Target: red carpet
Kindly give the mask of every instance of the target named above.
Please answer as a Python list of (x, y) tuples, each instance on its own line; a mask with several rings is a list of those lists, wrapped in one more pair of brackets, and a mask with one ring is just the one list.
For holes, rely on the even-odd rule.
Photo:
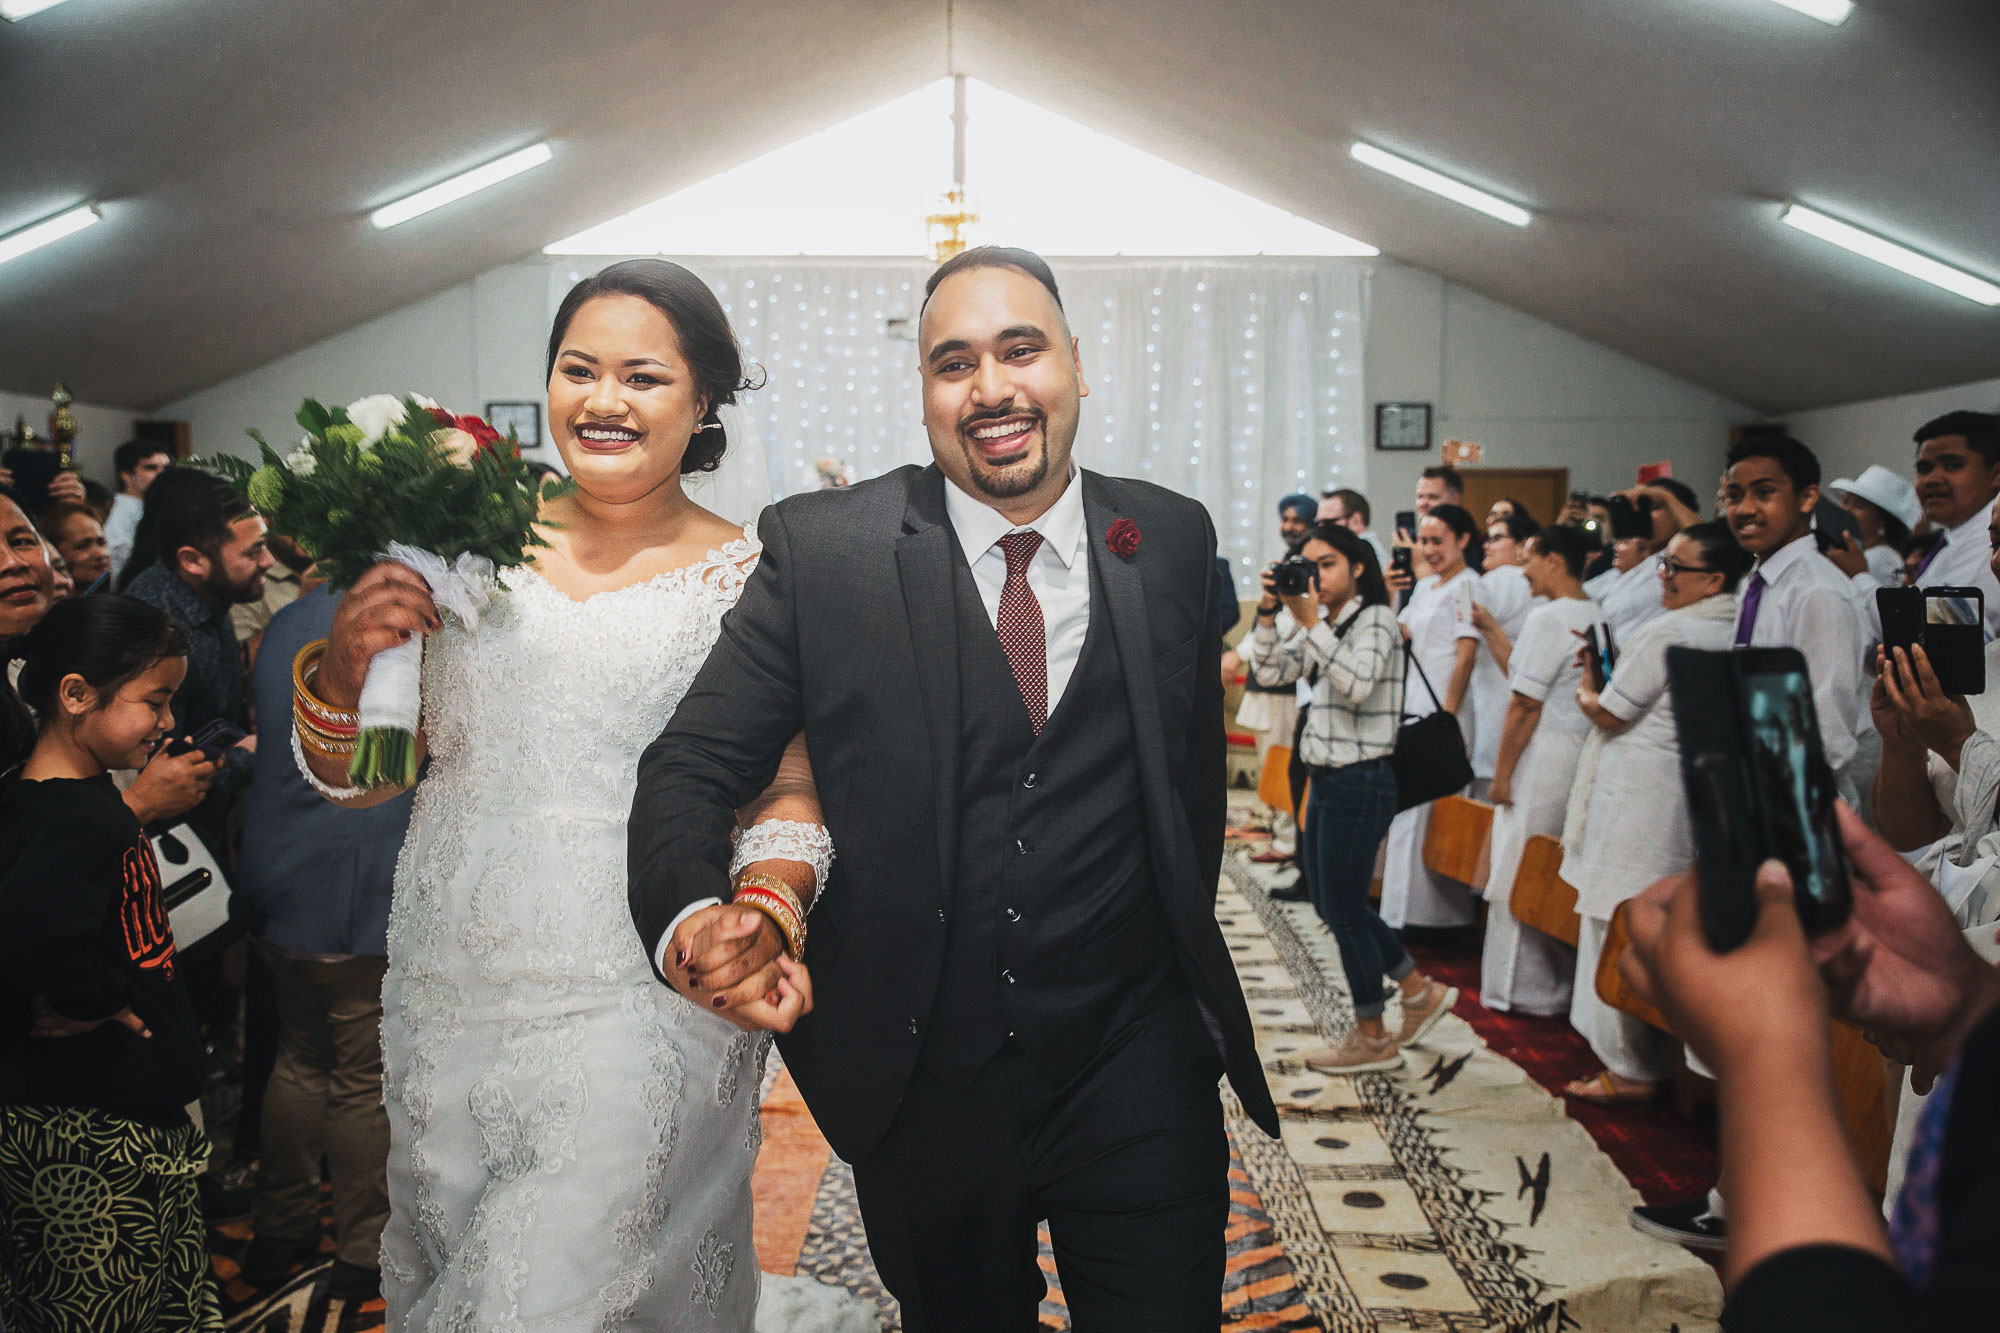
[[(1495, 1052), (1520, 1065), (1535, 1081), (1558, 1098), (1567, 1082), (1593, 1074), (1601, 1067), (1586, 1044), (1565, 1019), (1515, 1015), (1488, 1010), (1479, 1000), (1479, 943), (1475, 931), (1428, 931), (1403, 941), (1422, 972), (1460, 988), (1461, 995), (1454, 1009)], [(1713, 1115), (1708, 1110), (1693, 1118), (1678, 1115), (1665, 1101), (1655, 1107), (1598, 1107), (1565, 1097), (1567, 1112), (1582, 1125), (1649, 1204), (1679, 1201), (1714, 1185), (1717, 1160)]]

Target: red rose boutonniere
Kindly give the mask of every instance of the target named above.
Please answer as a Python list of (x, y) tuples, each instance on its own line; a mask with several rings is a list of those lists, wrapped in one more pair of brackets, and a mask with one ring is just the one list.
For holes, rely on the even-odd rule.
[(1129, 557), (1138, 549), (1141, 539), (1140, 529), (1134, 521), (1128, 518), (1121, 518), (1110, 526), (1106, 534), (1106, 546), (1113, 554), (1123, 558)]

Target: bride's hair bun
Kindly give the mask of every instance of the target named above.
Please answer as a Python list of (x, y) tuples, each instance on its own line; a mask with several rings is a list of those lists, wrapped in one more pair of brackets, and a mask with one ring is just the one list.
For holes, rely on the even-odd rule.
[(686, 267), (664, 260), (647, 258), (622, 261), (578, 282), (566, 295), (555, 316), (548, 346), (545, 374), (551, 374), (565, 334), (576, 313), (588, 300), (605, 295), (630, 295), (649, 302), (673, 323), (685, 359), (709, 408), (689, 444), (679, 468), (682, 475), (717, 470), (727, 450), (727, 433), (720, 423), (719, 409), (736, 402), (738, 393), (763, 387), (763, 368), (753, 365), (754, 377), (747, 375), (742, 354), (727, 316), (712, 290)]

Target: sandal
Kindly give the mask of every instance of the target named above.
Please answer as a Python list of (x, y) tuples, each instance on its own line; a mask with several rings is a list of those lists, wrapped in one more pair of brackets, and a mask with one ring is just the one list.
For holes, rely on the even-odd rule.
[(1661, 1090), (1660, 1085), (1645, 1085), (1640, 1089), (1621, 1089), (1609, 1069), (1602, 1069), (1594, 1075), (1574, 1081), (1563, 1089), (1563, 1095), (1595, 1106), (1646, 1105), (1656, 1100)]

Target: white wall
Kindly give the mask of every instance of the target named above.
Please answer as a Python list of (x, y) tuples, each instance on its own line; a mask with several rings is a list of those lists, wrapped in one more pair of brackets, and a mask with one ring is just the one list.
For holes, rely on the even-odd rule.
[(2000, 411), (2000, 378), (1973, 383), (1792, 414), (1784, 418), (1790, 433), (1817, 452), (1826, 478), (1852, 477), (1871, 463), (1879, 463), (1905, 477), (1910, 477), (1915, 448), (1911, 438), (1918, 426), (1953, 409)]
[[(1433, 443), (1454, 437), (1485, 445), (1484, 465), (1496, 467), (1569, 467), (1573, 487), (1602, 493), (1632, 485), (1639, 464), (1671, 460), (1675, 476), (1706, 496), (1721, 468), (1731, 424), (1759, 419), (1754, 410), (1594, 344), (1416, 268), (1378, 264), (1370, 285), (1365, 370), (1373, 431), (1372, 405), (1386, 400), (1433, 403)], [(1369, 455), (1369, 493), (1379, 515), (1407, 507), (1420, 471), (1438, 457), (1376, 450)]]
[[(1434, 441), (1455, 437), (1482, 442), (1490, 466), (1569, 466), (1574, 486), (1603, 491), (1631, 484), (1638, 465), (1665, 459), (1702, 494), (1719, 471), (1730, 425), (1758, 417), (1751, 409), (1683, 382), (1414, 268), (1385, 261), (1372, 263), (1363, 361), (1371, 447), (1366, 454), (1366, 490), (1382, 512), (1406, 505), (1419, 470), (1437, 457), (1372, 450), (1372, 403), (1416, 400), (1434, 404)], [(255, 425), (275, 441), (291, 438), (293, 412), (308, 393), (334, 403), (381, 391), (421, 391), (461, 410), (480, 411), (489, 400), (540, 400), (550, 285), (580, 261), (536, 259), (509, 266), (164, 408), (159, 416), (190, 421), (197, 452), (250, 448), (242, 430)]]
[[(117, 485), (112, 456), (117, 446), (131, 437), (131, 423), (141, 415), (130, 410), (75, 402), (71, 407), (79, 425), (74, 452), (75, 461), (82, 472), (116, 490)], [(46, 440), (51, 403), (47, 397), (34, 398), (25, 395), (0, 391), (0, 433), (12, 435), (17, 416), (24, 416), (37, 435)]]

